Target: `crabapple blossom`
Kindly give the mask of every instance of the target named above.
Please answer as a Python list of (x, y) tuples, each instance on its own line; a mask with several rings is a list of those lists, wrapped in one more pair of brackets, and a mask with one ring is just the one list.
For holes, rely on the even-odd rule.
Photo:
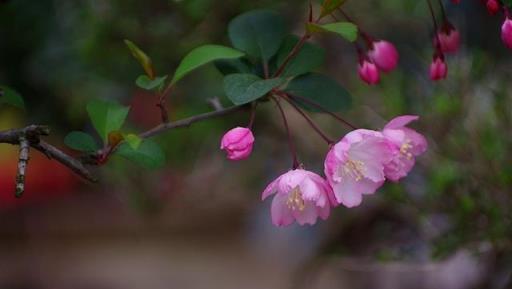
[(271, 213), (272, 223), (277, 226), (287, 226), (291, 224), (295, 221), (300, 225), (308, 224), (312, 225), (316, 223), (318, 216), (324, 220), (329, 216), (330, 212), (331, 204), (334, 200), (332, 196), (332, 191), (325, 179), (314, 173), (303, 169), (294, 169), (280, 176), (268, 185), (261, 195), (263, 200), (275, 193), (271, 207)]
[(504, 22), (501, 29), (501, 36), (502, 40), (507, 47), (511, 49), (512, 49), (512, 19), (511, 19), (508, 17), (507, 17)]
[(252, 152), (254, 140), (255, 140), (252, 132), (249, 128), (237, 127), (228, 131), (222, 138), (221, 143), (220, 149), (225, 150), (227, 154), (227, 158), (231, 160), (242, 160), (248, 158)]
[(500, 6), (500, 5), (498, 1), (496, 0), (487, 0), (486, 5), (487, 10), (490, 15), (494, 15), (499, 12)]
[(448, 69), (446, 64), (442, 55), (436, 55), (433, 60), (430, 66), (430, 78), (435, 81), (440, 80), (446, 78)]
[(392, 158), (390, 162), (385, 165), (384, 171), (387, 179), (394, 181), (397, 181), (401, 178), (407, 175), (415, 164), (415, 157), (425, 152), (427, 148), (427, 142), (424, 136), (405, 126), (409, 123), (418, 119), (420, 117), (413, 115), (404, 115), (392, 119), (384, 128), (382, 132), (391, 145), (392, 151)]
[(458, 30), (449, 23), (446, 23), (444, 27), (439, 31), (434, 39), (434, 47), (437, 47), (437, 42), (439, 42), (439, 47), (443, 53), (451, 53), (455, 52), (459, 49), (460, 41), (460, 34)]
[(337, 202), (349, 207), (354, 207), (359, 205), (362, 201), (362, 195), (367, 194), (372, 194), (385, 182), (384, 165), (390, 161), (392, 156), (391, 151), (392, 149), (381, 132), (363, 129), (359, 129), (349, 133), (342, 138), (342, 140), (335, 144), (328, 153), (325, 160), (324, 167), (325, 174), (332, 189)]
[(369, 58), (374, 62), (379, 69), (385, 72), (389, 72), (395, 68), (398, 63), (399, 55), (394, 45), (388, 41), (382, 40), (378, 40), (380, 41), (375, 41), (371, 43), (371, 48), (368, 53)]
[(373, 85), (379, 83), (380, 79), (380, 75), (376, 65), (372, 62), (368, 60), (362, 60), (359, 65), (358, 70), (359, 75), (361, 79), (365, 82), (370, 85)]

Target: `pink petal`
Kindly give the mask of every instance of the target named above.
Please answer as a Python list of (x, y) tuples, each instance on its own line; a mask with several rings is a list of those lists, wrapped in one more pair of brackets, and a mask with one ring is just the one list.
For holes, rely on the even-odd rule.
[(411, 122), (419, 119), (419, 116), (413, 115), (404, 115), (395, 118), (388, 122), (384, 128), (387, 129), (394, 129), (401, 128), (405, 126)]
[(271, 207), (271, 213), (272, 223), (276, 226), (287, 226), (293, 223), (294, 219), (292, 212), (288, 207), (286, 203), (287, 198), (287, 194), (276, 194), (272, 202)]
[(296, 220), (299, 225), (303, 225), (308, 224), (312, 225), (315, 224), (318, 216), (317, 210), (315, 205), (310, 202), (306, 202), (303, 210), (296, 210), (292, 211), (292, 213)]
[(280, 178), (277, 178), (277, 179), (271, 182), (265, 189), (262, 194), (262, 200), (264, 200), (269, 196), (275, 193), (276, 191), (276, 185)]

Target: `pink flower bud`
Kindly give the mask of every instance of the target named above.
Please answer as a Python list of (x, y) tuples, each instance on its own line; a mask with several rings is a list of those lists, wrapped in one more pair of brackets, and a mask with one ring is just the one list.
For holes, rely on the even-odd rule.
[(499, 2), (496, 0), (487, 0), (486, 4), (487, 10), (490, 15), (494, 15), (499, 11), (500, 7)]
[(455, 52), (459, 49), (460, 43), (460, 35), (457, 29), (454, 28), (450, 23), (446, 23), (444, 27), (438, 32), (436, 37), (434, 37), (434, 47), (437, 47), (437, 42), (439, 41), (441, 51), (445, 53), (451, 53)]
[(511, 49), (512, 49), (512, 21), (511, 19), (507, 17), (504, 22), (501, 29), (501, 36), (502, 40), (507, 47)]
[(442, 55), (441, 56), (437, 55), (438, 56), (434, 56), (433, 62), (431, 63), (430, 68), (430, 78), (435, 81), (439, 80), (444, 79), (446, 78), (448, 69), (446, 64)]
[(362, 61), (359, 65), (358, 70), (360, 78), (365, 82), (370, 85), (373, 85), (379, 83), (380, 79), (380, 75), (378, 70), (375, 64), (367, 60), (362, 60)]
[(388, 72), (392, 70), (396, 67), (398, 63), (399, 55), (396, 49), (393, 44), (387, 41), (381, 40), (379, 41), (375, 41), (372, 43), (372, 47), (368, 53), (370, 59), (376, 64), (378, 68), (385, 72)]
[(231, 160), (241, 160), (245, 159), (250, 156), (253, 146), (254, 140), (255, 140), (252, 132), (249, 128), (236, 127), (227, 132), (223, 137), (221, 141), (221, 150), (225, 150), (227, 154), (227, 158)]

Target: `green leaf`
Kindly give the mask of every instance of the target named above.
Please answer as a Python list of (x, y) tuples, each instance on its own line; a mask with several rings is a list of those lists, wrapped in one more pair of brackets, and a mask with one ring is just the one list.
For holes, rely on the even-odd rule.
[(139, 62), (145, 71), (149, 78), (154, 78), (154, 70), (153, 68), (151, 59), (137, 46), (132, 42), (129, 40), (125, 39), (124, 41), (126, 45), (127, 45), (135, 59)]
[(80, 131), (72, 131), (65, 137), (64, 142), (67, 146), (75, 150), (79, 151), (88, 152), (92, 152), (97, 150), (98, 146), (91, 135), (88, 134)]
[(151, 79), (146, 75), (140, 75), (136, 80), (136, 85), (141, 88), (148, 90), (152, 90), (156, 88), (160, 88), (163, 84), (165, 81), (167, 77), (167, 75), (161, 77), (157, 77), (153, 79)]
[(354, 42), (357, 38), (358, 34), (358, 30), (357, 26), (352, 23), (348, 22), (337, 22), (335, 23), (331, 23), (323, 25), (312, 23), (307, 23), (306, 26), (307, 31), (311, 33), (328, 32), (336, 33), (344, 38), (350, 42)]
[(238, 58), (240, 59), (228, 59), (218, 60), (214, 62), (214, 64), (217, 69), (221, 73), (224, 75), (232, 74), (237, 73), (252, 73), (253, 69), (251, 68), (250, 64), (247, 60), (243, 58)]
[(161, 148), (160, 148), (158, 144), (151, 140), (144, 140), (137, 149), (133, 149), (128, 143), (124, 143), (120, 145), (116, 153), (122, 157), (146, 168), (150, 169), (154, 169), (162, 167), (165, 163), (165, 155)]
[(246, 52), (249, 56), (267, 61), (276, 54), (285, 36), (286, 31), (283, 19), (275, 12), (267, 10), (254, 10), (238, 16), (229, 23), (228, 32), (229, 37), (234, 47)]
[(229, 99), (236, 105), (242, 105), (253, 101), (263, 96), (276, 87), (284, 83), (286, 81), (282, 78), (264, 79), (252, 74), (229, 74), (224, 79), (224, 89)]
[(324, 0), (324, 1), (321, 7), (321, 11), (320, 16), (321, 18), (326, 16), (330, 14), (343, 5), (346, 0)]
[(6, 86), (0, 86), (0, 92), (1, 90), (0, 97), (0, 104), (5, 103), (21, 109), (25, 109), (24, 101), (22, 97), (18, 92), (11, 88)]
[[(321, 74), (312, 73), (306, 75), (300, 76), (290, 81), (285, 91), (293, 96), (293, 95), (305, 98), (318, 104), (327, 110), (332, 112), (344, 110), (348, 109), (351, 105), (351, 98), (348, 92), (334, 80)], [(309, 104), (299, 101), (299, 104), (304, 108), (310, 111), (314, 111), (319, 112), (320, 110)]]
[(223, 59), (231, 59), (238, 58), (244, 56), (244, 53), (241, 52), (232, 48), (218, 45), (204, 45), (194, 49), (185, 56), (177, 68), (173, 78), (171, 82), (173, 84), (180, 80), (187, 74), (197, 68), (203, 65), (216, 60)]
[[(308, 43), (306, 43), (295, 57), (290, 60), (286, 66), (285, 70), (283, 72), (282, 77), (288, 77), (295, 76), (303, 74), (310, 72), (323, 64), (325, 60), (325, 51), (321, 48), (315, 45)], [(277, 55), (277, 67), (281, 66), (284, 62), (286, 58), (299, 40), (297, 36), (291, 35), (284, 41)]]
[(134, 134), (128, 134), (124, 135), (124, 140), (129, 144), (132, 149), (137, 150), (142, 142), (142, 140), (138, 135)]
[(122, 127), (130, 109), (129, 107), (123, 106), (117, 103), (107, 101), (99, 100), (93, 100), (88, 103), (86, 108), (93, 125), (98, 133), (102, 139), (106, 142), (108, 138), (108, 134), (113, 131), (119, 130)]

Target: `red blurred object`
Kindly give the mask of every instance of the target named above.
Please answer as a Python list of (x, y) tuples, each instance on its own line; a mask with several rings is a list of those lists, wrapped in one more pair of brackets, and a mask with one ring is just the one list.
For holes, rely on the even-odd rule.
[(17, 207), (23, 205), (47, 201), (54, 198), (72, 193), (76, 189), (80, 182), (79, 177), (74, 175), (70, 170), (58, 162), (50, 160), (39, 152), (31, 151), (26, 176), (25, 191), (22, 197), (18, 199), (14, 196), (16, 172), (17, 172), (17, 154), (8, 155), (0, 160), (0, 209)]

